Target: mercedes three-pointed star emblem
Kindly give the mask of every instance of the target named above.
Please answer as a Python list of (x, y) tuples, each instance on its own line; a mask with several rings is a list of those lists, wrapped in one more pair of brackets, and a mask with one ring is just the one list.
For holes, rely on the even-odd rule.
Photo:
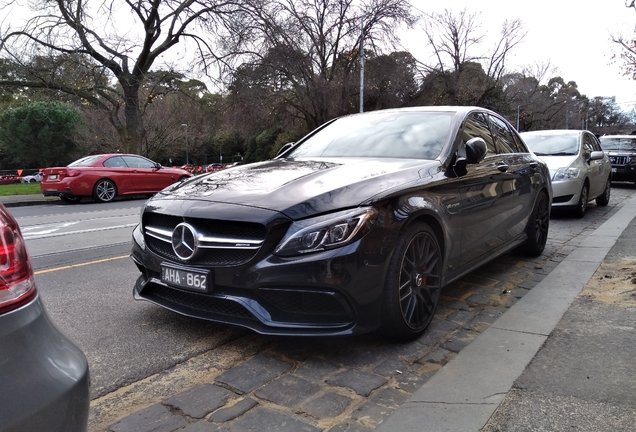
[(194, 228), (190, 225), (186, 223), (181, 223), (176, 226), (172, 233), (171, 240), (172, 246), (175, 253), (181, 259), (186, 261), (194, 257), (197, 251), (199, 243), (197, 234)]

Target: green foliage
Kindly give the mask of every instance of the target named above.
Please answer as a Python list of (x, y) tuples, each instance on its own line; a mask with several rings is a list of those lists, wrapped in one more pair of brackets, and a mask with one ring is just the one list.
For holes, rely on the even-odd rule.
[(64, 165), (69, 162), (69, 155), (76, 146), (73, 137), (74, 131), (81, 121), (81, 117), (78, 110), (67, 104), (53, 101), (51, 102), (36, 102), (25, 104), (19, 107), (4, 111), (0, 116), (0, 148), (12, 157), (16, 163), (20, 163), (25, 167), (41, 167), (59, 165)]
[(270, 154), (276, 142), (277, 137), (281, 134), (282, 131), (280, 127), (276, 126), (263, 131), (258, 135), (249, 139), (245, 156), (245, 162), (249, 163), (250, 162), (260, 161), (270, 159)]

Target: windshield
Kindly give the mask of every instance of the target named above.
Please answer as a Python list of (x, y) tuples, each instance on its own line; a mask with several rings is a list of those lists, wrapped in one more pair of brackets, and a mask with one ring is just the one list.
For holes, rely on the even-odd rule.
[(579, 153), (578, 134), (549, 135), (531, 134), (521, 134), (522, 138), (532, 152), (539, 156), (566, 156), (575, 155)]
[(91, 166), (93, 162), (94, 162), (102, 156), (99, 155), (95, 155), (91, 156), (87, 156), (78, 160), (75, 161), (69, 164), (68, 167), (82, 167)]
[(451, 124), (454, 113), (448, 112), (373, 112), (365, 114), (339, 118), (303, 142), (286, 157), (292, 158), (315, 157), (362, 157), (434, 159), (438, 157), (449, 136)]
[(601, 137), (600, 140), (601, 146), (603, 150), (617, 150), (636, 151), (636, 136), (634, 137)]

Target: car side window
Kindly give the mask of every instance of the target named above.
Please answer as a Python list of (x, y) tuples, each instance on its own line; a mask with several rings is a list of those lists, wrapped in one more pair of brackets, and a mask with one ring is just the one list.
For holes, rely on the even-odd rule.
[(588, 157), (589, 157), (592, 151), (595, 151), (594, 145), (594, 141), (590, 135), (586, 133), (584, 133), (583, 138), (583, 148), (582, 150), (584, 154)]
[(504, 121), (497, 117), (492, 115), (488, 115), (492, 125), (493, 135), (495, 139), (495, 143), (499, 153), (515, 153), (519, 152), (515, 138), (508, 126)]
[(104, 167), (126, 167), (126, 163), (124, 161), (121, 156), (114, 156), (104, 161), (103, 164)]
[(473, 112), (465, 119), (461, 132), (461, 139), (466, 142), (473, 138), (478, 137), (483, 138), (486, 143), (488, 149), (487, 156), (491, 156), (497, 153), (497, 152), (489, 127), (488, 123), (483, 113)]
[(124, 159), (128, 167), (135, 168), (154, 168), (155, 166), (153, 162), (144, 158), (135, 156), (123, 156), (123, 160)]
[(585, 133), (585, 138), (584, 138), (587, 143), (588, 141), (591, 148), (591, 151), (602, 151), (602, 149), (598, 140), (594, 135), (587, 133)]

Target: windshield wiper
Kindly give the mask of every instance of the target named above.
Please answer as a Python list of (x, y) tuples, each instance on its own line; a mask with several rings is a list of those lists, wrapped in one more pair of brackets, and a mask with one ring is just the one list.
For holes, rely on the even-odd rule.
[(565, 152), (559, 152), (555, 153), (547, 154), (550, 156), (571, 156), (576, 154), (577, 153)]

